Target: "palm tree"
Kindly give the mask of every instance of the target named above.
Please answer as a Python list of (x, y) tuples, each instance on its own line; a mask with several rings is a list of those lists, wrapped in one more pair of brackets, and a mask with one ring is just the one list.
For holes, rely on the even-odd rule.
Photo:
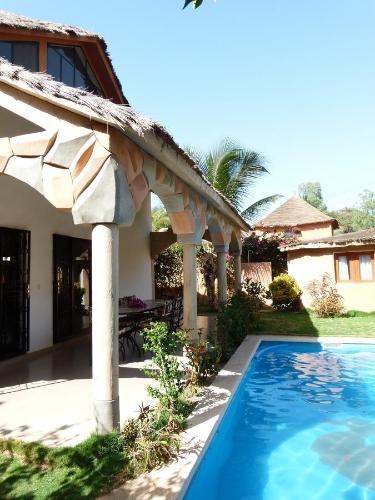
[(152, 230), (155, 231), (160, 231), (161, 229), (165, 229), (169, 227), (170, 225), (170, 220), (168, 214), (166, 210), (163, 206), (159, 205), (158, 205), (152, 208)]
[(249, 194), (256, 180), (268, 172), (264, 165), (264, 160), (262, 156), (251, 150), (242, 147), (233, 141), (226, 139), (220, 143), (215, 149), (205, 154), (199, 153), (187, 147), (187, 151), (195, 161), (205, 176), (215, 189), (226, 197), (248, 222), (252, 222), (256, 219), (274, 202), (281, 196), (276, 194), (259, 200), (245, 207)]

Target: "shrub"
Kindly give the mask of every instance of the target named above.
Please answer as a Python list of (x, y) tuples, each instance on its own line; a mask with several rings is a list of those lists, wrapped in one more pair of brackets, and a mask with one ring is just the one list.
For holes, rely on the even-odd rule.
[(312, 281), (308, 284), (307, 289), (312, 298), (311, 307), (318, 316), (323, 317), (328, 317), (341, 316), (344, 312), (344, 306), (342, 297), (333, 283), (328, 273), (324, 273), (320, 278)]
[(244, 292), (235, 292), (225, 305), (221, 305), (217, 318), (217, 340), (222, 352), (222, 360), (227, 360), (247, 335), (251, 333), (256, 319), (253, 300)]
[(269, 288), (274, 308), (281, 311), (287, 310), (291, 311), (299, 309), (300, 305), (300, 297), (302, 293), (295, 279), (287, 274), (280, 274), (279, 276), (275, 277), (269, 286)]
[(183, 262), (183, 247), (179, 244), (173, 244), (167, 249), (160, 253), (154, 264), (155, 281), (155, 285), (158, 290), (165, 288), (175, 288), (180, 289), (182, 286)]
[(261, 307), (263, 306), (265, 301), (268, 297), (268, 293), (265, 287), (261, 283), (256, 281), (252, 281), (250, 278), (246, 278), (242, 286), (243, 290), (249, 297), (253, 302), (253, 307), (255, 311), (260, 311)]
[(184, 345), (189, 362), (190, 382), (195, 385), (202, 385), (211, 377), (216, 375), (219, 371), (221, 356), (221, 350), (219, 346), (206, 340), (202, 341), (202, 331), (198, 330), (198, 342), (196, 343), (190, 342), (188, 333), (186, 334), (186, 338)]
[(169, 332), (167, 324), (163, 322), (151, 323), (151, 327), (143, 330), (142, 334), (144, 338), (144, 348), (152, 353), (152, 363), (156, 370), (145, 370), (146, 375), (156, 379), (158, 383), (158, 387), (148, 386), (147, 390), (151, 396), (158, 400), (161, 405), (178, 413), (183, 405), (183, 399), (184, 385), (183, 374), (180, 369), (177, 357), (175, 355), (177, 348), (181, 345), (182, 339), (180, 332)]
[(166, 463), (175, 455), (179, 448), (180, 440), (177, 433), (183, 429), (182, 418), (171, 417), (173, 414), (167, 410), (159, 407), (152, 409), (149, 406), (145, 407), (141, 406), (139, 417), (128, 420), (123, 429), (121, 434), (124, 441), (124, 448), (128, 462), (128, 466), (127, 477), (134, 477)]

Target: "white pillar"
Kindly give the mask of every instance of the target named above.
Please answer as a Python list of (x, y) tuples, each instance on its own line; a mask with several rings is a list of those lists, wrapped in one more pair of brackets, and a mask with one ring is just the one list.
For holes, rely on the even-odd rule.
[(217, 254), (217, 267), (218, 289), (218, 298), (219, 304), (226, 303), (227, 299), (227, 273), (226, 258), (228, 249), (225, 245), (217, 247), (216, 245), (215, 250)]
[(183, 327), (186, 329), (196, 330), (197, 326), (197, 276), (196, 253), (196, 244), (184, 243), (183, 246)]
[(241, 252), (237, 252), (233, 254), (234, 258), (235, 281), (235, 290), (237, 291), (241, 291), (242, 289), (242, 279), (241, 275), (242, 271), (241, 262)]
[(119, 229), (117, 224), (98, 224), (93, 226), (92, 234), (92, 364), (94, 415), (97, 433), (104, 434), (118, 428), (120, 424), (119, 407), (119, 364), (118, 331), (119, 261)]

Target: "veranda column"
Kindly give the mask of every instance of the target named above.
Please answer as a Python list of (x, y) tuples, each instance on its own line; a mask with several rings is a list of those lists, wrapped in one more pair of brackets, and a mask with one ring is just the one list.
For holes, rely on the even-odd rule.
[(242, 287), (242, 282), (241, 284), (242, 279), (241, 274), (242, 274), (241, 257), (241, 252), (236, 252), (234, 253), (233, 254), (234, 260), (235, 280), (235, 290), (237, 291), (241, 291)]
[(196, 252), (196, 244), (188, 243), (184, 243), (183, 246), (183, 325), (185, 329), (189, 329), (196, 330), (197, 326), (197, 275)]
[(118, 428), (120, 423), (119, 406), (119, 364), (118, 341), (118, 297), (119, 293), (118, 276), (119, 259), (118, 255), (119, 249), (119, 229), (117, 224), (98, 224), (93, 226), (92, 234), (92, 362), (94, 413), (97, 433), (104, 434)]
[(225, 244), (220, 246), (215, 246), (215, 250), (217, 255), (217, 267), (218, 289), (218, 299), (219, 303), (226, 303), (227, 299), (227, 270), (226, 259), (228, 251), (228, 248)]

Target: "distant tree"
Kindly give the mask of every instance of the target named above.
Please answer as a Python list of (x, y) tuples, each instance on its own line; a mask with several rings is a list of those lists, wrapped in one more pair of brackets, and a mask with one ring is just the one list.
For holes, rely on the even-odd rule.
[(214, 149), (206, 153), (197, 152), (188, 147), (187, 150), (190, 155), (195, 161), (205, 176), (215, 189), (225, 196), (241, 214), (243, 218), (250, 222), (257, 218), (274, 202), (279, 199), (280, 195), (273, 195), (254, 202), (247, 206), (249, 193), (258, 179), (268, 173), (264, 165), (264, 160), (261, 155), (254, 151), (247, 149), (228, 139), (225, 139)]
[(339, 232), (345, 233), (373, 228), (375, 227), (375, 193), (369, 190), (364, 190), (359, 196), (361, 201), (354, 207), (350, 208), (348, 207), (334, 211), (328, 213), (337, 220), (339, 224)]
[(310, 204), (323, 212), (327, 212), (327, 207), (323, 200), (322, 191), (320, 182), (308, 182), (304, 183), (301, 183), (298, 187), (299, 196), (303, 199)]
[(154, 231), (158, 231), (165, 228), (165, 229), (169, 227), (170, 225), (170, 220), (167, 212), (164, 207), (160, 206), (155, 206), (152, 210), (152, 230)]
[(329, 212), (327, 214), (338, 221), (339, 227), (336, 233), (347, 233), (352, 232), (357, 230), (355, 220), (356, 216), (356, 212), (361, 212), (356, 208), (347, 207)]
[(375, 192), (365, 189), (360, 195), (359, 211), (355, 212), (354, 219), (356, 226), (360, 229), (366, 229), (375, 227)]

